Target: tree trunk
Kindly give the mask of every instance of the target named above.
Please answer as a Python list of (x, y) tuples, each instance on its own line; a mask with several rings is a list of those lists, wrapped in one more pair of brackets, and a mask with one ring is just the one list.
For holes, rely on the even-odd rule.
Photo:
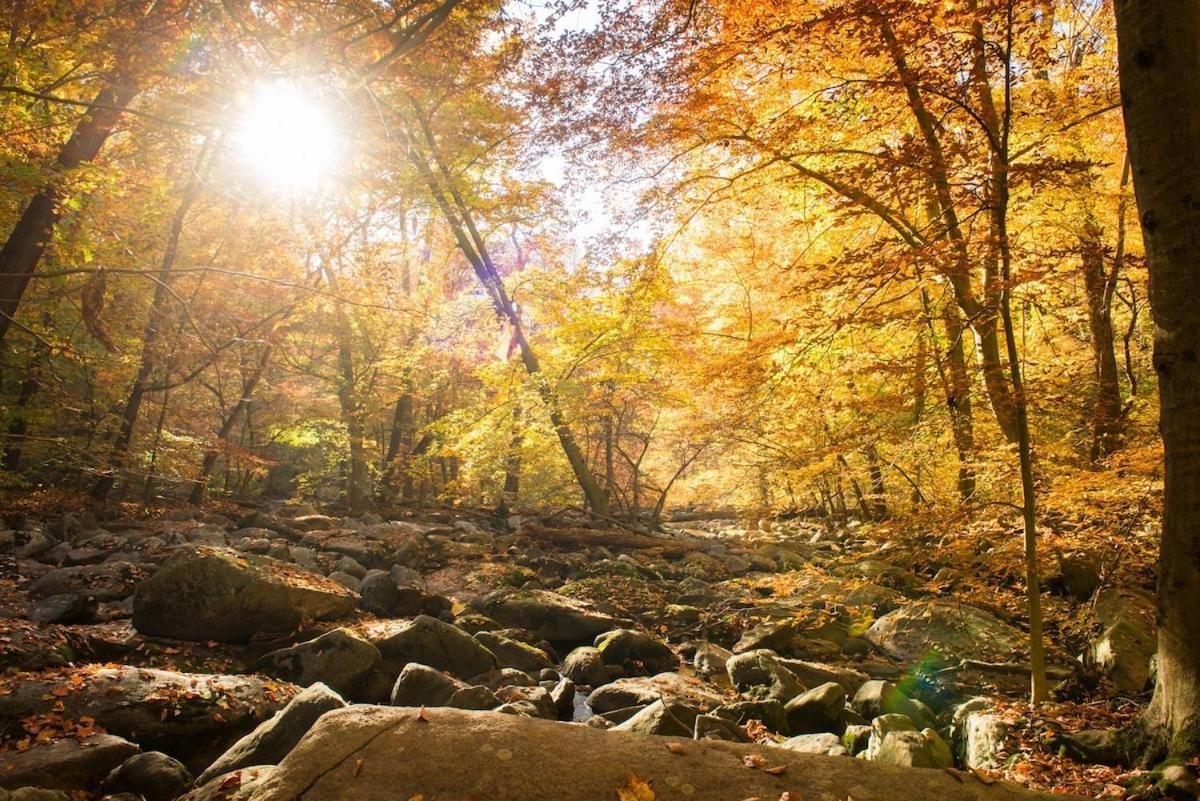
[(95, 157), (111, 134), (125, 109), (141, 89), (135, 81), (112, 77), (108, 84), (100, 90), (58, 154), (54, 173), (29, 202), (0, 251), (0, 342), (4, 341), (28, 284), (36, 270), (61, 214), (60, 205), (64, 174)]
[(1093, 356), (1096, 393), (1092, 412), (1093, 430), (1090, 458), (1093, 463), (1119, 449), (1123, 434), (1123, 421), (1118, 367), (1115, 350), (1115, 335), (1111, 313), (1113, 293), (1117, 276), (1106, 269), (1104, 248), (1099, 227), (1089, 221), (1081, 238), (1081, 266), (1084, 282)]
[(123, 411), (121, 422), (109, 459), (108, 470), (92, 485), (91, 496), (99, 502), (107, 499), (127, 458), (140, 408), (155, 364), (157, 341), (166, 322), (166, 307), (169, 295), (169, 285), (176, 258), (186, 216), (201, 190), (201, 168), (209, 152), (209, 144), (206, 140), (202, 145), (173, 217), (161, 264), (156, 276), (155, 286), (146, 324), (143, 331), (141, 356), (138, 369)]
[(1135, 193), (1144, 238), (1150, 278), (1150, 302), (1155, 324), (1153, 361), (1159, 381), (1160, 429), (1164, 446), (1164, 507), (1158, 570), (1158, 623), (1157, 684), (1146, 720), (1162, 735), (1170, 753), (1191, 756), (1200, 751), (1200, 616), (1194, 611), (1200, 607), (1200, 302), (1200, 129), (1200, 5), (1191, 0), (1160, 0), (1155, 3), (1117, 0), (1116, 9), (1121, 88)]

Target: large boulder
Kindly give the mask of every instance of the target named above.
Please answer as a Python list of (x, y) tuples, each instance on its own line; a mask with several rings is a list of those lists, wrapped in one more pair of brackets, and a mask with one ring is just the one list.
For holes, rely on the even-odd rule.
[(813, 688), (787, 702), (785, 706), (789, 729), (792, 734), (827, 733), (841, 734), (845, 727), (845, 713), (846, 691), (840, 684), (829, 682)]
[(394, 685), (390, 698), (391, 704), (395, 706), (439, 706), (448, 705), (449, 701), (458, 691), (468, 689), (467, 685), (444, 673), (422, 664), (410, 663), (404, 667)]
[(602, 655), (599, 650), (591, 646), (579, 646), (571, 651), (564, 660), (562, 672), (569, 678), (579, 684), (596, 687), (607, 683), (611, 678), (608, 670), (604, 664)]
[(695, 708), (675, 701), (664, 701), (660, 699), (647, 706), (617, 726), (612, 730), (651, 735), (689, 737), (693, 735), (699, 713)]
[(318, 683), (311, 686), (293, 698), (285, 708), (238, 741), (206, 769), (196, 780), (199, 785), (211, 779), (238, 769), (257, 765), (278, 763), (312, 727), (324, 713), (346, 706), (343, 699), (323, 684)]
[(1095, 614), (1102, 627), (1101, 633), (1091, 644), (1084, 658), (1110, 680), (1121, 693), (1136, 694), (1145, 690), (1150, 676), (1150, 662), (1156, 651), (1155, 601), (1148, 593), (1127, 589), (1106, 589), (1099, 592), (1095, 600)]
[(98, 601), (112, 601), (124, 599), (134, 592), (135, 588), (148, 572), (143, 567), (121, 559), (99, 564), (65, 567), (45, 573), (29, 586), (29, 593), (36, 597), (47, 597), (66, 594), (75, 594), (93, 597)]
[[(440, 799), (482, 798), (513, 801), (592, 801), (623, 796), (669, 801), (726, 801), (749, 798), (778, 799), (785, 792), (814, 801), (854, 798), (906, 801), (949, 799), (956, 801), (1045, 801), (1065, 798), (1026, 792), (1003, 782), (985, 783), (971, 775), (951, 775), (944, 771), (914, 771), (854, 760), (797, 753), (765, 746), (708, 740), (671, 739), (672, 749), (640, 736), (518, 716), (439, 708), (420, 713), (414, 709), (356, 706), (326, 714), (259, 788), (253, 801), (342, 801), (352, 792), (355, 801), (390, 801), (413, 798)], [(747, 770), (746, 758), (764, 760), (778, 771)]]
[(216, 640), (224, 642), (244, 642), (260, 632), (290, 632), (306, 621), (339, 619), (348, 615), (357, 607), (358, 596), (335, 582), (267, 557), (242, 554), (225, 548), (201, 547), (184, 549), (167, 561), (152, 577), (138, 585), (134, 598), (133, 625), (142, 634), (186, 640)]
[(358, 591), (361, 596), (361, 605), (363, 609), (381, 617), (410, 617), (422, 614), (437, 616), (451, 609), (451, 602), (442, 596), (429, 593), (420, 587), (398, 583), (391, 572), (380, 570), (371, 570), (360, 582)]
[(627, 672), (634, 672), (642, 674), (655, 674), (679, 669), (680, 659), (664, 641), (647, 632), (628, 629), (619, 629), (599, 635), (593, 644), (601, 653), (604, 664), (623, 666)]
[(1027, 638), (1022, 632), (985, 611), (968, 605), (947, 601), (909, 603), (877, 619), (865, 634), (866, 639), (891, 657), (907, 663), (942, 664), (967, 659), (997, 662), (1012, 661), (1014, 653), (1026, 646)]
[(490, 594), (481, 600), (482, 612), (505, 626), (529, 629), (551, 643), (591, 643), (597, 635), (616, 627), (620, 623), (616, 619), (595, 610), (583, 603), (552, 592), (536, 590), (505, 591)]
[(21, 675), (0, 698), (0, 733), (10, 735), (20, 733), (19, 721), (29, 717), (53, 713), (76, 721), (87, 715), (109, 733), (134, 740), (144, 747), (163, 751), (183, 761), (190, 768), (203, 767), (243, 735), (284, 706), (296, 690), (291, 685), (269, 681), (259, 677), (236, 675), (190, 674), (144, 668), (87, 666), (70, 670)]
[(260, 671), (286, 680), (303, 687), (322, 682), (344, 697), (353, 695), (372, 672), (381, 667), (382, 661), (378, 648), (349, 629), (336, 628), (308, 642), (270, 652), (259, 659), (257, 666)]
[(495, 655), (500, 666), (517, 669), (528, 673), (535, 674), (544, 669), (552, 668), (553, 664), (548, 654), (540, 648), (504, 636), (494, 632), (484, 632), (474, 634), (476, 640)]
[(384, 670), (390, 675), (398, 675), (407, 663), (414, 662), (448, 672), (461, 679), (469, 679), (496, 668), (496, 657), (486, 648), (463, 630), (434, 618), (422, 615), (409, 622), (390, 629), (382, 630), (383, 636), (374, 642), (382, 656)]
[(182, 763), (161, 752), (146, 752), (131, 756), (109, 774), (104, 780), (103, 789), (106, 794), (130, 793), (147, 801), (171, 801), (184, 793), (192, 784), (192, 775)]
[(629, 707), (648, 705), (659, 699), (681, 701), (704, 712), (720, 706), (723, 700), (719, 694), (698, 681), (679, 674), (667, 672), (651, 677), (644, 677), (620, 679), (593, 690), (587, 699), (587, 703), (595, 713), (603, 713)]
[(52, 789), (79, 790), (89, 789), (96, 785), (116, 767), (140, 750), (137, 745), (119, 737), (106, 734), (95, 734), (78, 739), (70, 738), (36, 744), (24, 751), (16, 750), (0, 752), (0, 788), (13, 789), (30, 786)]
[(804, 691), (805, 687), (793, 673), (785, 667), (782, 661), (775, 652), (767, 649), (757, 649), (732, 656), (726, 663), (726, 669), (730, 682), (738, 691), (785, 702)]

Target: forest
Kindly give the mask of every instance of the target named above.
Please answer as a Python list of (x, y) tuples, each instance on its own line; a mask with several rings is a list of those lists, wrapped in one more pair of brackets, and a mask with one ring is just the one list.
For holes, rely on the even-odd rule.
[(1200, 162), (1200, 3), (1168, 0), (0, 0), (0, 801), (593, 801), (1029, 801), (1057, 796), (1143, 800), (1200, 798)]

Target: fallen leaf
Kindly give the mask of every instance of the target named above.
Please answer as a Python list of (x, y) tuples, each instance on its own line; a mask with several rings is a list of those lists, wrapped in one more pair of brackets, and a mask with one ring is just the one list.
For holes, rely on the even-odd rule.
[(766, 763), (766, 759), (762, 756), (757, 754), (751, 754), (743, 757), (743, 763), (747, 768), (754, 769), (759, 769), (765, 767)]
[(978, 768), (971, 768), (972, 772), (980, 781), (986, 785), (990, 785), (996, 783), (996, 778), (991, 775), (982, 769)]
[(685, 753), (684, 747), (679, 743), (673, 742), (669, 742), (665, 744), (667, 749), (674, 754), (680, 755)]
[(364, 764), (364, 758), (359, 758), (355, 760), (352, 776), (357, 777), (361, 771)]
[(429, 722), (427, 715), (425, 706), (421, 706), (417, 716), (417, 720), (421, 722), (425, 723)]
[(625, 786), (617, 789), (618, 801), (655, 801), (655, 794), (649, 784), (634, 773), (630, 773), (627, 782)]
[(787, 769), (787, 765), (781, 765), (762, 769), (764, 772), (769, 774), (778, 776), (783, 774)]

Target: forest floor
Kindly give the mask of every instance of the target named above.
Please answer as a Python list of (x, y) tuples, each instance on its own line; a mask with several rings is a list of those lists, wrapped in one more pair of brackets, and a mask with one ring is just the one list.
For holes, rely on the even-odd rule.
[[(656, 536), (588, 527), (577, 513), (498, 520), (478, 511), (440, 509), (351, 516), (297, 502), (149, 511), (131, 506), (93, 515), (79, 500), (46, 493), (10, 505), (0, 546), (0, 788), (39, 781), (83, 796), (138, 787), (133, 769), (109, 772), (129, 756), (120, 750), (70, 774), (47, 749), (61, 741), (83, 742), (106, 732), (178, 759), (193, 777), (218, 765), (274, 764), (283, 756), (234, 764), (221, 753), (313, 681), (322, 680), (352, 702), (440, 706), (456, 691), (477, 707), (660, 734), (716, 716), (710, 735), (835, 754), (881, 749), (878, 713), (901, 711), (952, 753), (917, 743), (895, 763), (960, 768), (1044, 791), (1116, 798), (1139, 798), (1137, 771), (1074, 761), (1063, 733), (1125, 725), (1147, 701), (1157, 489), (1149, 478), (1123, 483), (1118, 496), (1111, 481), (1052, 489), (1043, 514), (1042, 559), (1047, 638), (1055, 684), (1052, 702), (1031, 709), (1020, 666), (1027, 643), (1019, 527), (1007, 508), (956, 520), (915, 511), (902, 518), (869, 523), (802, 520), (678, 522)], [(817, 687), (834, 699), (832, 716), (817, 724), (792, 700)], [(415, 636), (410, 621), (423, 613), (455, 624)], [(408, 687), (408, 662), (431, 664), (439, 677)], [(122, 672), (145, 667), (169, 672), (140, 675), (145, 688), (129, 689)], [(657, 698), (680, 703), (664, 716), (644, 713)], [(342, 651), (322, 662), (324, 638)], [(258, 774), (237, 775), (248, 796)]]

